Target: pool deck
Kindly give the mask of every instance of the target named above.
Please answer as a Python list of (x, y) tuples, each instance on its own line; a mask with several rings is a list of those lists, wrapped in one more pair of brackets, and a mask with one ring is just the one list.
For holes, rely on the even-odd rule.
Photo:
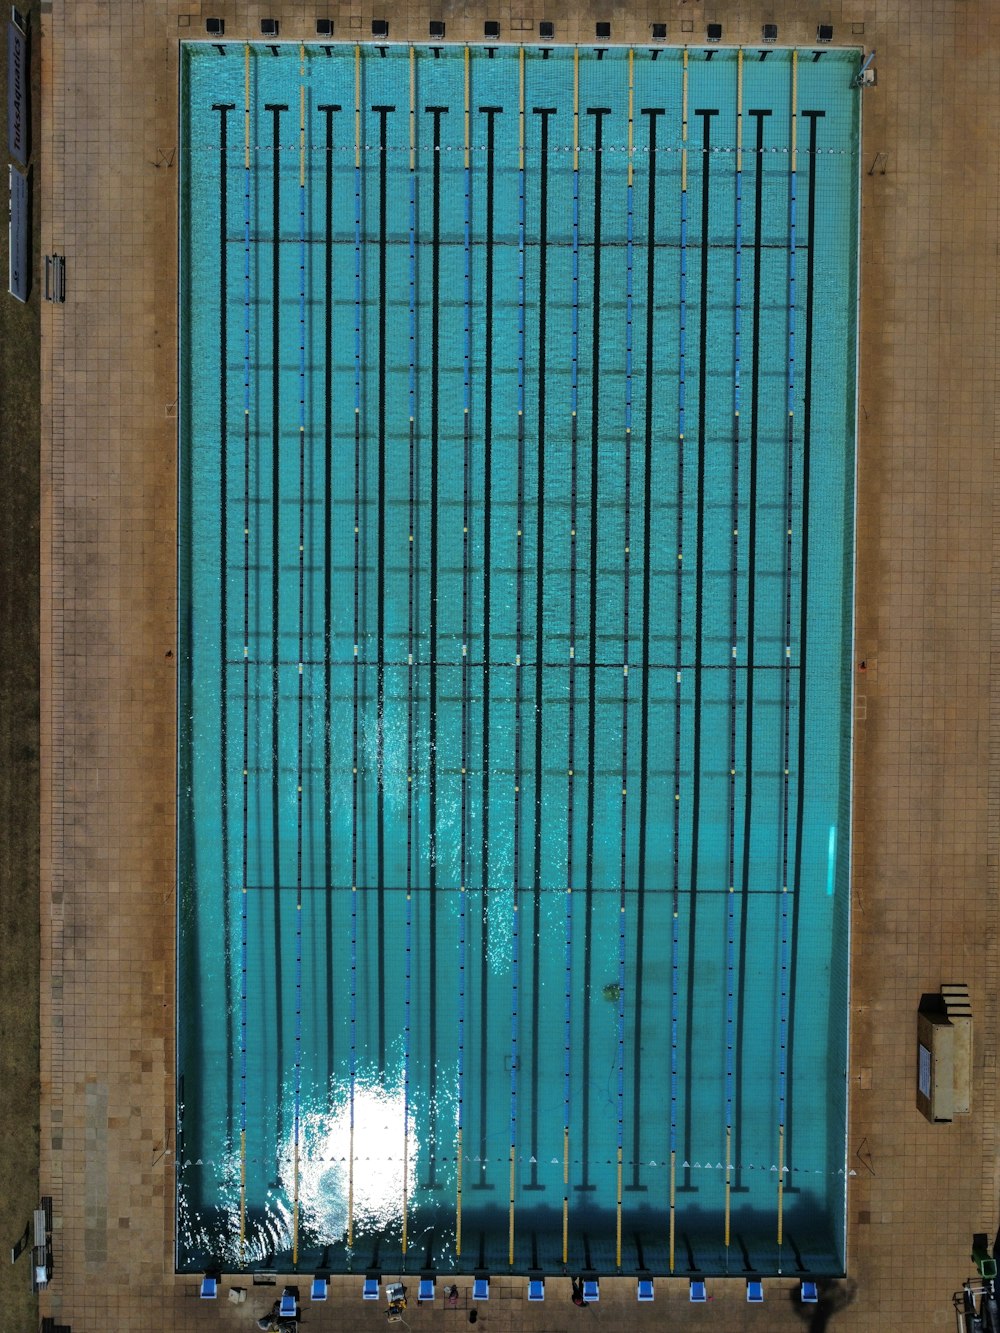
[[(857, 641), (856, 768), (849, 1224), (849, 1278), (830, 1294), (836, 1330), (954, 1329), (950, 1296), (969, 1272), (970, 1234), (997, 1229), (998, 833), (1000, 826), (1000, 619), (997, 390), (998, 186), (992, 128), (1000, 119), (1000, 9), (989, 0), (841, 0), (804, 7), (795, 0), (674, 0), (660, 7), (572, 7), (558, 0), (536, 14), (555, 21), (557, 41), (590, 36), (594, 19), (611, 18), (614, 42), (647, 42), (649, 21), (666, 19), (670, 41), (701, 40), (706, 19), (723, 22), (725, 42), (758, 43), (763, 20), (777, 22), (781, 43), (812, 44), (817, 21), (832, 22), (836, 40), (878, 48), (878, 86), (864, 95)], [(44, 252), (66, 253), (67, 304), (42, 309), (42, 1037), (41, 1190), (54, 1196), (56, 1277), (40, 1306), (75, 1332), (251, 1328), (275, 1293), (240, 1304), (199, 1302), (196, 1280), (174, 1277), (172, 1258), (176, 348), (177, 39), (204, 35), (203, 12), (225, 16), (227, 40), (257, 35), (260, 14), (280, 18), (282, 39), (310, 38), (316, 11), (334, 17), (338, 39), (370, 34), (370, 4), (248, 6), (231, 0), (41, 0), (42, 133), (35, 157)], [(929, 1126), (914, 1109), (915, 1012), (921, 994), (948, 980), (969, 983), (976, 1025), (973, 1112), (949, 1125)], [(742, 1282), (710, 1282), (711, 1304), (689, 1307), (685, 1281), (659, 1282), (654, 1306), (636, 1306), (633, 1279), (603, 1282), (601, 1303), (587, 1313), (610, 1327), (803, 1328), (786, 1283), (767, 1281), (764, 1311), (746, 1306)], [(389, 11), (392, 40), (425, 39), (429, 17), (445, 17), (448, 40), (479, 39), (484, 17), (500, 18), (505, 39), (535, 38), (530, 5), (459, 9), (404, 4)], [(498, 1280), (478, 1323), (484, 1330), (563, 1330), (578, 1322), (565, 1279), (551, 1279), (545, 1305), (528, 1307), (523, 1284)], [(381, 1327), (385, 1306), (362, 1305), (357, 1277), (335, 1282), (328, 1304), (306, 1309), (308, 1329)], [(413, 1326), (466, 1323), (440, 1305), (407, 1311)]]

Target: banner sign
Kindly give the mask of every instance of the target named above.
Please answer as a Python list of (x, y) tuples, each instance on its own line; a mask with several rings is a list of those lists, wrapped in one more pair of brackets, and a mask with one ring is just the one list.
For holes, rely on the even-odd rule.
[(29, 92), (28, 41), (23, 20), (16, 9), (12, 9), (12, 17), (8, 25), (8, 100), (7, 115), (9, 155), (22, 166), (27, 166), (30, 151), (29, 136)]
[(29, 179), (10, 163), (9, 168), (9, 291), (17, 300), (27, 302), (29, 289)]

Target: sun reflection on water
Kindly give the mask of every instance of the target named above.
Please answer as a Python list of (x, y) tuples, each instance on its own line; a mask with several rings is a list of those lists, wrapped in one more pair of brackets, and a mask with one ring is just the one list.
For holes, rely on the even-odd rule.
[[(355, 1088), (353, 1151), (353, 1207), (355, 1228), (378, 1231), (401, 1224), (404, 1194), (404, 1102), (402, 1089), (359, 1083)], [(351, 1158), (350, 1099), (346, 1091), (333, 1106), (305, 1114), (301, 1122), (299, 1188), (301, 1209), (311, 1231), (327, 1242), (340, 1239), (348, 1229)], [(416, 1162), (419, 1144), (411, 1116), (406, 1146), (406, 1192), (412, 1196), (416, 1181)], [(285, 1184), (291, 1194), (291, 1176)]]

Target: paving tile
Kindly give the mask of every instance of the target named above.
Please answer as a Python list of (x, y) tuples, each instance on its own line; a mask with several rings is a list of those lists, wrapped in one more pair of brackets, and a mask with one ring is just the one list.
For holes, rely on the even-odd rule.
[[(542, 6), (442, 8), (450, 39), (479, 40), (484, 17), (500, 18), (505, 38), (533, 40), (540, 18), (553, 20), (560, 40), (591, 39), (595, 17), (611, 18), (615, 41), (647, 41), (650, 21), (667, 21), (669, 40), (701, 40), (706, 20), (723, 22), (725, 41), (757, 42), (763, 20), (778, 22), (781, 40), (811, 44), (819, 18), (833, 23), (836, 40), (878, 48), (878, 86), (864, 94), (856, 646), (858, 707), (855, 711), (854, 890), (848, 1279), (823, 1295), (839, 1331), (955, 1327), (949, 1296), (967, 1274), (971, 1232), (995, 1227), (1000, 1175), (997, 1147), (997, 868), (1000, 863), (1000, 590), (993, 576), (1000, 526), (996, 487), (998, 186), (994, 140), (1000, 109), (1000, 9), (987, 1), (830, 0), (822, 9), (787, 0), (579, 7), (557, 0)], [(290, 0), (146, 0), (141, 4), (56, 0), (40, 14), (43, 130), (39, 153), (43, 250), (67, 254), (67, 305), (43, 309), (43, 426), (42, 1191), (54, 1195), (56, 1278), (41, 1307), (77, 1332), (247, 1327), (271, 1302), (244, 1279), (246, 1304), (199, 1302), (195, 1279), (173, 1276), (174, 624), (175, 620), (177, 39), (203, 35), (206, 12), (226, 18), (226, 38), (256, 37), (261, 15), (278, 17), (284, 38), (311, 37), (315, 18)], [(948, 1126), (928, 1126), (914, 1110), (914, 1014), (921, 992), (953, 979), (969, 982), (976, 1022), (973, 1113)], [(637, 1307), (632, 1278), (604, 1282), (596, 1317), (609, 1326), (802, 1329), (793, 1277), (768, 1283), (765, 1311), (747, 1309), (742, 1280), (710, 1283), (711, 1303), (693, 1309), (683, 1281), (658, 1282), (654, 1306)], [(550, 1279), (543, 1307), (529, 1307), (515, 1288), (481, 1308), (480, 1328), (558, 1331), (579, 1325), (564, 1279)], [(307, 1310), (310, 1329), (381, 1327), (385, 1309), (363, 1305), (353, 1278), (334, 1281), (329, 1303)], [(363, 37), (383, 8), (354, 0), (324, 7), (342, 33)], [(407, 3), (392, 10), (392, 37), (424, 37), (430, 9)], [(412, 1323), (457, 1328), (467, 1319), (468, 1283), (458, 1312), (412, 1308)]]

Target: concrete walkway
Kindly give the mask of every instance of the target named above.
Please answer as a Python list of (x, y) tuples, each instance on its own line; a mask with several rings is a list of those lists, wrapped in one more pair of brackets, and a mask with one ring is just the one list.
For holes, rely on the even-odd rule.
[[(533, 14), (530, 6), (444, 11), (450, 39), (479, 39), (486, 16), (530, 40), (541, 17), (555, 21), (557, 39), (589, 38), (595, 18), (611, 18), (614, 41), (647, 41), (649, 21), (666, 19), (671, 41), (700, 40), (706, 19), (722, 21), (725, 41), (757, 43), (763, 20), (777, 21), (781, 43), (812, 44), (817, 22), (833, 22), (836, 40), (878, 47), (878, 87), (865, 94), (857, 658), (855, 872), (849, 1280), (836, 1289), (835, 1330), (954, 1329), (949, 1297), (967, 1273), (971, 1232), (996, 1229), (998, 1189), (996, 1126), (998, 773), (997, 697), (990, 659), (1000, 622), (992, 574), (996, 556), (997, 168), (994, 134), (1000, 119), (1000, 8), (986, 0), (840, 0), (803, 6), (799, 0), (672, 0), (661, 8), (573, 6), (560, 0)], [(205, 34), (200, 0), (54, 0), (42, 4), (41, 247), (67, 254), (67, 305), (43, 310), (42, 709), (42, 1191), (55, 1197), (55, 1280), (41, 1307), (75, 1332), (248, 1328), (273, 1298), (203, 1304), (191, 1279), (172, 1275), (176, 355), (177, 39)], [(747, 1308), (741, 1282), (709, 1284), (715, 1300), (694, 1310), (682, 1283), (660, 1283), (653, 1307), (636, 1307), (632, 1280), (603, 1284), (602, 1304), (580, 1313), (555, 1280), (541, 1309), (523, 1304), (524, 1284), (499, 1284), (478, 1325), (486, 1330), (575, 1328), (585, 1319), (609, 1326), (800, 1329), (806, 1321), (777, 1283), (768, 1283), (765, 1309)], [(949, 980), (969, 982), (977, 1024), (973, 1114), (933, 1129), (914, 1110), (915, 1010), (921, 993)], [(286, 0), (265, 6), (207, 0), (203, 11), (226, 17), (226, 38), (257, 36), (262, 13), (281, 19), (283, 39), (313, 36), (315, 15)], [(308, 1312), (308, 1329), (381, 1327), (385, 1307), (361, 1306), (358, 1279), (336, 1284), (331, 1302)], [(366, 36), (374, 13), (368, 2), (329, 5), (338, 36)], [(406, 4), (391, 11), (393, 39), (424, 38), (433, 10)], [(412, 1325), (459, 1327), (465, 1315), (411, 1306)]]

